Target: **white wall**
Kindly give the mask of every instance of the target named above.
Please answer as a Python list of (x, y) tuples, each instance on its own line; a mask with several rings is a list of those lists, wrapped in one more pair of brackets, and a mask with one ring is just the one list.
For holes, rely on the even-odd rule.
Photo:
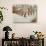
[[(21, 36), (25, 37), (29, 37), (32, 33), (33, 35), (33, 31), (41, 31), (45, 36), (46, 37), (46, 0), (18, 0), (20, 1), (16, 0), (0, 0), (0, 6), (3, 6), (8, 8), (8, 12), (7, 10), (4, 11), (3, 9), (4, 13), (3, 11), (4, 17), (4, 21), (3, 21), (1, 25), (0, 23), (0, 46), (1, 46), (1, 39), (5, 37), (4, 36), (3, 33), (4, 35), (3, 28), (4, 26), (8, 25), (12, 28), (12, 32), (10, 32), (10, 36), (14, 31), (16, 35), (16, 37), (23, 37)], [(12, 14), (13, 16), (12, 12), (12, 6), (17, 4), (32, 4), (30, 5), (36, 4), (38, 7), (37, 22), (38, 23), (20, 23), (16, 24), (18, 23), (13, 23), (13, 22), (12, 18), (13, 20), (12, 16), (13, 18)], [(45, 39), (45, 46), (46, 44), (46, 38)]]

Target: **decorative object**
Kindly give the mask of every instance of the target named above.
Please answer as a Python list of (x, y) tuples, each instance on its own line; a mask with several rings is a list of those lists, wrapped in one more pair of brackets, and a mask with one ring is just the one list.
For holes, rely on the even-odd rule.
[(15, 39), (15, 33), (12, 34), (12, 39)]
[[(3, 17), (2, 10), (7, 8), (2, 7), (0, 7), (1, 11), (0, 9), (0, 24), (3, 20)], [(7, 10), (8, 10), (9, 9), (7, 9)]]
[(3, 31), (6, 31), (5, 34), (5, 39), (9, 39), (9, 32), (8, 31), (12, 31), (12, 29), (8, 26), (7, 26), (3, 28)]
[(32, 31), (35, 33), (35, 36), (36, 34), (38, 39), (42, 39), (44, 35), (43, 36), (42, 32), (39, 32), (35, 31), (37, 32)]
[(35, 39), (35, 36), (34, 35), (30, 35), (30, 39)]
[(13, 8), (12, 14), (13, 12), (13, 22), (16, 23), (32, 23), (37, 22), (37, 5), (33, 5), (32, 7), (32, 5), (24, 4), (18, 5), (20, 4), (16, 5), (13, 5), (12, 10)]

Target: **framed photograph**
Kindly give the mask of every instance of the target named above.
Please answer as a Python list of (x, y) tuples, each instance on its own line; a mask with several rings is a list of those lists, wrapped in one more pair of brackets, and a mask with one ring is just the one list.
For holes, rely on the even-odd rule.
[(12, 9), (13, 17), (13, 22), (16, 23), (32, 23), (37, 22), (37, 5), (33, 5), (21, 4), (16, 4), (18, 5), (13, 5)]

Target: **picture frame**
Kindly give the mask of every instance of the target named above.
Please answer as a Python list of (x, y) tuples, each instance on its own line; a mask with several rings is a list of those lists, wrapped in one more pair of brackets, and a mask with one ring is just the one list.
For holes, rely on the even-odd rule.
[(16, 4), (18, 5), (13, 5), (12, 9), (13, 17), (13, 22), (16, 23), (36, 23), (37, 21), (37, 5), (33, 5), (23, 4)]

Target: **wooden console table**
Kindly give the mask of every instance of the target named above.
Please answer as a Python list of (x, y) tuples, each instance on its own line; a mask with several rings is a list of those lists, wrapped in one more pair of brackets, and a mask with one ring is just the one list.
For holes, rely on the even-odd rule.
[[(4, 44), (5, 43), (5, 40), (7, 42), (7, 41), (11, 41), (11, 45), (7, 45), (7, 46), (13, 46), (12, 43), (15, 41), (16, 42), (16, 45), (14, 45), (14, 46), (44, 46), (44, 38), (39, 40), (39, 39), (26, 39), (26, 38), (25, 39), (24, 38), (21, 38), (21, 39), (2, 39), (2, 46), (6, 46)], [(42, 45), (39, 45), (39, 43)], [(39, 41), (41, 41), (41, 43)], [(42, 43), (42, 44), (41, 44)]]

